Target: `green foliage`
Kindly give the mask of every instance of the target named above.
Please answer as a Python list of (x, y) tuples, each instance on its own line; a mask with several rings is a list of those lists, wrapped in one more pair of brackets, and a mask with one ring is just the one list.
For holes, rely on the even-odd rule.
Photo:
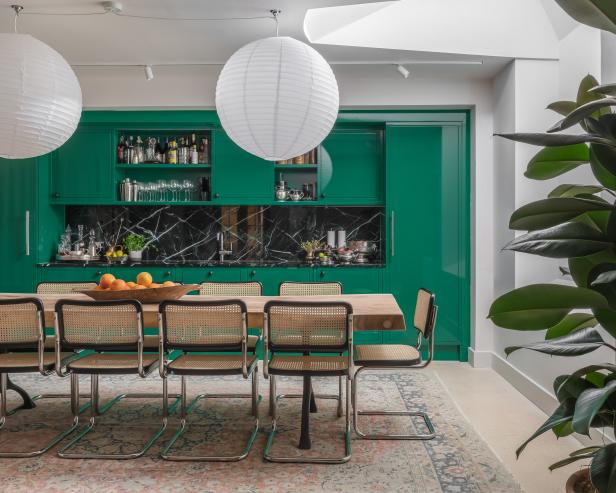
[(579, 22), (600, 29), (606, 30), (616, 34), (616, 3), (612, 0), (555, 0), (568, 14)]
[(144, 248), (146, 244), (146, 238), (142, 235), (131, 233), (125, 237), (124, 242), (124, 246), (127, 251), (131, 252), (140, 251)]

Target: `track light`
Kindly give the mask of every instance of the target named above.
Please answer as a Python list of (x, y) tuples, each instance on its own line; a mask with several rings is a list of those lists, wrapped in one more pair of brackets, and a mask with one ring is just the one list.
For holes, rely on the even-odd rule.
[(403, 65), (399, 64), (397, 66), (397, 71), (406, 79), (409, 77), (410, 73)]
[(152, 67), (149, 65), (145, 65), (144, 68), (145, 76), (147, 81), (149, 81), (153, 79), (154, 77), (154, 75)]

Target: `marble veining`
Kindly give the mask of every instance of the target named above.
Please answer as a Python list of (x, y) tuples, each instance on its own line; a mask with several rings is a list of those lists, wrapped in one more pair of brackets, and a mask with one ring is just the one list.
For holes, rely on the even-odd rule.
[(300, 243), (312, 239), (326, 240), (328, 230), (346, 230), (347, 240), (368, 240), (377, 242), (381, 247), (374, 259), (375, 264), (381, 262), (384, 216), (382, 207), (246, 206), (207, 206), (203, 207), (167, 205), (163, 206), (67, 206), (66, 211), (66, 223), (75, 229), (78, 224), (84, 224), (86, 233), (93, 227), (98, 240), (110, 245), (119, 243), (127, 233), (137, 233), (146, 236), (147, 247), (144, 253), (144, 261), (180, 262), (195, 261), (209, 262), (218, 260), (217, 232), (225, 233), (225, 250), (234, 251), (226, 259), (232, 262), (263, 261), (282, 263), (293, 263), (302, 258)]

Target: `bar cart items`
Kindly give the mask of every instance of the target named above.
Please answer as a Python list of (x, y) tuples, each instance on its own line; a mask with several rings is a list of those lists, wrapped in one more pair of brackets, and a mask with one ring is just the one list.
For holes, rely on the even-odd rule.
[(189, 164), (200, 165), (209, 164), (210, 150), (210, 143), (209, 132), (201, 134), (191, 133), (190, 135), (182, 136), (175, 135), (171, 136), (165, 136), (163, 141), (163, 136), (154, 137), (149, 135), (144, 140), (141, 135), (120, 136), (117, 145), (117, 163), (122, 164), (180, 164), (185, 165)]
[(120, 201), (125, 202), (183, 202), (206, 201), (210, 200), (210, 181), (209, 177), (202, 177), (197, 180), (185, 179), (158, 180), (155, 182), (139, 182), (126, 178), (119, 183), (119, 193)]

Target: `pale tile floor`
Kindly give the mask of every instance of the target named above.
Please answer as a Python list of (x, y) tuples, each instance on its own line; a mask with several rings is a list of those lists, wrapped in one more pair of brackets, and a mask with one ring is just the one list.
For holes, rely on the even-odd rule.
[(462, 413), (513, 475), (527, 493), (563, 493), (566, 480), (579, 466), (574, 464), (551, 473), (547, 468), (551, 464), (565, 457), (572, 451), (583, 447), (576, 439), (569, 437), (557, 441), (554, 435), (550, 432), (537, 439), (528, 446), (517, 461), (514, 452), (545, 420), (547, 416), (497, 373), (490, 369), (476, 369), (467, 364), (443, 362), (435, 362), (432, 367), (447, 389)]

